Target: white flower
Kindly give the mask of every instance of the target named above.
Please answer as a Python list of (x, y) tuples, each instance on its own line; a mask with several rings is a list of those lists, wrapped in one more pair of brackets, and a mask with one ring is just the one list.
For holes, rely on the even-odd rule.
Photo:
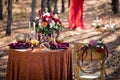
[(55, 23), (55, 22), (56, 21), (52, 20), (52, 24), (54, 27)]
[(56, 14), (55, 13), (54, 18), (58, 18), (58, 15)]
[(35, 17), (35, 20), (39, 20), (39, 17)]
[(43, 16), (47, 16), (45, 15), (50, 16), (50, 13), (46, 12), (48, 13), (44, 13)]
[(51, 28), (55, 26), (55, 23), (53, 19), (49, 25), (50, 25), (50, 29)]
[(103, 42), (99, 40), (98, 43), (102, 43)]
[(39, 23), (42, 23), (42, 19), (39, 19)]
[(50, 25), (50, 28), (54, 28), (53, 27), (52, 23), (48, 24)]
[(86, 44), (87, 47), (89, 47), (89, 44)]
[(58, 26), (54, 26), (55, 29), (58, 29)]
[(50, 20), (48, 19), (50, 18), (46, 18), (46, 21)]
[(38, 23), (39, 27), (41, 24), (42, 23)]
[(96, 47), (100, 47), (100, 45), (96, 45)]
[(104, 49), (104, 46), (101, 46), (102, 49)]
[(41, 23), (38, 23), (38, 25), (41, 29), (42, 28)]

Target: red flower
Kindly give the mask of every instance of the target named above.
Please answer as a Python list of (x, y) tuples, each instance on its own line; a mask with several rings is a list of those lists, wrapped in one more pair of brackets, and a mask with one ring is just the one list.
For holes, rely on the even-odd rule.
[(46, 22), (51, 23), (52, 20), (52, 16), (45, 15), (42, 19), (42, 21)]
[(47, 22), (46, 18), (48, 18), (47, 14), (46, 16), (43, 17), (42, 20), (43, 21)]
[(41, 10), (39, 10), (39, 16), (40, 18), (43, 14)]
[(54, 18), (52, 19), (56, 22), (54, 23), (58, 23), (61, 24), (61, 22), (58, 18)]
[(49, 18), (53, 18), (54, 16), (51, 12)]
[(103, 53), (105, 51), (100, 47), (98, 47), (96, 51), (100, 53)]

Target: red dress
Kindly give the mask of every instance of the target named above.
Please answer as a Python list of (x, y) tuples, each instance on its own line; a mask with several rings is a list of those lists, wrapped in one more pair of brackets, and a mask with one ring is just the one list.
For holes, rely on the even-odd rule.
[(70, 6), (69, 19), (68, 27), (71, 29), (74, 29), (80, 27), (82, 29), (84, 29), (84, 25), (83, 16), (83, 6), (84, 0), (71, 0)]

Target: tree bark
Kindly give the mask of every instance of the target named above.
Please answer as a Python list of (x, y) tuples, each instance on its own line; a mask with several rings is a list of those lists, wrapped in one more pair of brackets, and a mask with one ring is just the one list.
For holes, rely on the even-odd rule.
[(51, 3), (52, 1), (51, 0), (47, 0), (47, 4), (48, 12), (52, 12), (51, 7)]
[(68, 0), (68, 7), (70, 7), (70, 0)]
[(8, 16), (6, 29), (6, 35), (11, 35), (11, 31), (12, 19), (12, 0), (8, 0)]
[(112, 0), (112, 10), (114, 13), (114, 14), (118, 13), (119, 9), (119, 0)]
[(32, 8), (31, 12), (30, 21), (32, 24), (32, 20), (35, 19), (36, 13), (35, 15), (36, 11), (36, 0), (32, 0), (31, 10)]
[(63, 13), (65, 10), (65, 5), (64, 7), (65, 1), (66, 0), (62, 0), (62, 8), (61, 12)]
[(46, 12), (46, 8), (47, 0), (41, 0), (41, 10), (42, 12)]
[(3, 20), (3, 15), (2, 12), (3, 14), (3, 9), (2, 0), (0, 0), (0, 20)]
[(57, 3), (58, 5), (58, 0), (54, 0), (54, 9), (53, 14), (58, 14), (58, 10)]
[(16, 0), (17, 3), (19, 0)]

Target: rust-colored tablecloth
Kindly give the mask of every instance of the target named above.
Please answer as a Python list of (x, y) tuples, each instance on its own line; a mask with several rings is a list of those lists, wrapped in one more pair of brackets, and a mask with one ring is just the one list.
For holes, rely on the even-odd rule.
[(72, 54), (71, 48), (69, 48), (65, 50), (54, 50), (46, 51), (44, 50), (36, 49), (33, 51), (27, 51), (23, 52), (17, 51), (13, 49), (9, 49), (9, 54), (7, 70), (6, 80), (72, 80), (72, 59), (71, 52)]

